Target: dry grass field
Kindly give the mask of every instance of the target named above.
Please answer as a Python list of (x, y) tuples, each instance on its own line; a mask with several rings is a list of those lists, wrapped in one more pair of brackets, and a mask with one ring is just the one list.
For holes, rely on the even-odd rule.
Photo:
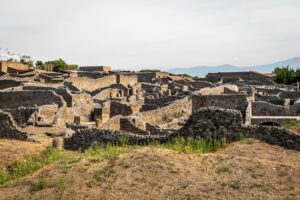
[[(229, 144), (213, 153), (184, 153), (160, 147), (128, 147), (113, 149), (88, 151), (84, 153), (70, 152), (63, 152), (61, 158), (33, 173), (22, 178), (4, 183), (0, 188), (0, 199), (283, 199), (300, 199), (300, 152), (287, 150), (280, 147), (267, 144), (251, 139), (247, 139)], [(36, 147), (38, 152), (40, 147)]]

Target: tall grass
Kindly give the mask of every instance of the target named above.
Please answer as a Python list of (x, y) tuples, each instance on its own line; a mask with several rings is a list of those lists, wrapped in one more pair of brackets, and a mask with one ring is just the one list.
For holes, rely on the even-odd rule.
[(202, 139), (195, 139), (191, 137), (185, 138), (180, 136), (166, 143), (162, 144), (158, 143), (154, 143), (150, 144), (150, 146), (170, 149), (183, 153), (205, 153), (215, 151), (220, 148), (221, 148), (226, 145), (226, 139), (218, 139), (214, 138)]
[(42, 153), (38, 155), (25, 157), (24, 159), (20, 160), (18, 160), (12, 163), (9, 168), (5, 169), (0, 169), (0, 184), (2, 184), (8, 181), (22, 177), (32, 173), (40, 169), (46, 165), (51, 163), (61, 158), (62, 154), (57, 150), (50, 147), (47, 147)]
[(115, 144), (109, 143), (106, 145), (101, 145), (96, 143), (92, 144), (92, 146), (85, 150), (81, 155), (82, 157), (94, 160), (101, 160), (106, 159), (110, 160), (115, 158), (121, 154), (122, 153), (128, 152), (129, 150), (133, 148), (134, 147), (127, 146), (125, 141), (123, 141), (118, 144)]

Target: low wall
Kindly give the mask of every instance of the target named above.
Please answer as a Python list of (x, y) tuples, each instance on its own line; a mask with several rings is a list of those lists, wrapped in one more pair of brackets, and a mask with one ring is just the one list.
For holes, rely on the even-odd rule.
[(261, 95), (256, 93), (255, 96), (255, 101), (263, 101), (268, 102), (272, 104), (279, 105), (283, 105), (284, 103), (284, 99), (281, 98), (276, 96), (268, 95)]
[(208, 95), (220, 95), (225, 93), (225, 88), (229, 89), (229, 90), (234, 92), (238, 92), (238, 87), (236, 85), (228, 84), (224, 84), (226, 85), (222, 85), (213, 87), (206, 87), (199, 90), (195, 91), (197, 94)]
[(58, 95), (53, 91), (49, 90), (50, 91), (42, 91), (36, 90), (38, 91), (16, 91), (4, 92), (0, 92), (0, 109), (10, 109), (20, 107), (30, 107), (39, 106), (43, 105), (56, 104), (60, 107), (64, 106), (65, 105), (65, 101)]
[(19, 129), (15, 123), (10, 113), (2, 111), (0, 111), (0, 138), (10, 138), (24, 140), (28, 139), (28, 137), (26, 133), (20, 130)]
[(142, 144), (147, 144), (147, 143), (156, 141), (161, 142), (165, 142), (169, 140), (171, 138), (177, 135), (177, 133), (176, 132), (172, 133), (167, 134), (169, 135), (159, 136), (141, 135), (120, 131), (116, 131), (101, 129), (80, 129), (82, 130), (78, 130), (70, 137), (64, 138), (64, 148), (72, 150), (85, 149), (89, 147), (94, 143), (96, 142), (99, 144), (115, 143), (116, 144), (120, 142), (123, 138), (126, 138), (127, 144), (133, 144), (131, 145)]
[(50, 90), (54, 91), (54, 92), (62, 97), (67, 104), (68, 107), (72, 107), (72, 95), (68, 89), (67, 88), (59, 87), (55, 87), (39, 86), (35, 86), (25, 85), (27, 86), (23, 86), (23, 90), (40, 90), (44, 91), (46, 90)]
[(9, 109), (5, 109), (6, 112), (9, 112), (15, 121), (19, 126), (25, 125), (33, 113), (37, 111), (39, 109), (36, 107), (17, 107), (19, 108)]
[(288, 107), (277, 105), (272, 104), (267, 102), (259, 101), (257, 101), (252, 103), (252, 115), (255, 116), (299, 116), (300, 114), (300, 104), (295, 104)]
[(234, 110), (217, 108), (211, 107), (200, 109), (194, 112), (189, 119), (184, 127), (180, 131), (181, 136), (190, 136), (196, 138), (225, 138), (229, 141), (234, 141), (238, 133), (240, 133), (246, 136), (258, 139), (268, 143), (281, 146), (286, 148), (300, 151), (300, 135), (286, 129), (277, 127), (263, 126), (243, 126), (241, 123), (241, 114)]
[(13, 87), (17, 87), (21, 85), (22, 83), (22, 82), (11, 80), (0, 80), (0, 90), (1, 90)]
[(228, 109), (224, 109), (215, 107), (205, 107), (197, 110), (193, 112), (189, 119), (181, 130), (181, 134), (187, 136), (197, 137), (204, 138), (210, 138), (217, 137), (222, 138), (232, 134), (231, 130), (236, 129), (242, 126), (242, 115), (240, 111)]
[(279, 96), (280, 98), (287, 99), (298, 100), (300, 97), (300, 91), (284, 91), (280, 93)]
[(124, 104), (119, 102), (113, 101), (111, 101), (110, 106), (110, 117), (117, 116), (115, 115), (120, 115), (127, 116), (133, 114), (133, 111), (130, 105)]
[(159, 98), (149, 98), (145, 97), (144, 100), (144, 104), (150, 104), (155, 105), (159, 107), (161, 107), (166, 104), (174, 101), (180, 99), (185, 98), (182, 96), (165, 96), (167, 97)]
[(237, 110), (241, 112), (243, 116), (245, 116), (246, 110), (248, 103), (246, 97), (246, 95), (209, 95), (203, 96), (193, 95), (192, 98), (192, 110), (195, 111), (203, 107), (208, 107), (213, 106), (222, 108), (227, 109), (232, 109)]
[(157, 109), (149, 111), (138, 113), (132, 116), (135, 117), (139, 117), (142, 121), (151, 123), (151, 124), (160, 126), (161, 125), (166, 124), (170, 122), (175, 119), (179, 118), (183, 116), (190, 115), (192, 111), (192, 105), (191, 100), (189, 96), (185, 97), (186, 98), (176, 100), (167, 105)]
[(133, 74), (120, 74), (118, 75), (117, 76), (117, 83), (119, 84), (123, 84), (125, 86), (133, 86), (138, 83), (138, 79), (137, 75)]
[(116, 84), (117, 82), (117, 80), (116, 75), (108, 75), (101, 78), (96, 79), (92, 79), (83, 77), (71, 77), (68, 81), (72, 83), (72, 85), (81, 90), (89, 91), (91, 92), (97, 89), (111, 86), (112, 84)]

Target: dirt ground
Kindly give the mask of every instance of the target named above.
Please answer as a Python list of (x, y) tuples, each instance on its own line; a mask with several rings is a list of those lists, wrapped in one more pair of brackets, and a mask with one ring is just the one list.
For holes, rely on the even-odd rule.
[(27, 142), (18, 140), (6, 139), (0, 139), (0, 167), (4, 167), (10, 164), (12, 161), (23, 158), (25, 156), (27, 156), (37, 154), (44, 150), (48, 143), (39, 143)]
[(114, 160), (92, 160), (82, 159), (78, 161), (71, 161), (52, 164), (37, 172), (18, 181), (0, 188), (0, 199), (287, 199), (300, 199), (300, 152), (288, 150), (260, 142), (256, 140), (247, 139), (247, 140), (230, 144), (225, 148), (213, 153), (203, 154), (184, 154), (170, 150), (145, 147), (122, 154)]

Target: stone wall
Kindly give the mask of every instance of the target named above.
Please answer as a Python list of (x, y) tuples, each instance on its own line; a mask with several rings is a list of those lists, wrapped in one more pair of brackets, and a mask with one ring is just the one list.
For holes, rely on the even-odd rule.
[(161, 107), (166, 104), (174, 101), (180, 99), (184, 98), (184, 96), (165, 96), (167, 97), (157, 98), (149, 98), (145, 97), (144, 102), (144, 104), (151, 104), (155, 105), (159, 107)]
[(233, 129), (236, 129), (242, 126), (242, 115), (240, 111), (228, 109), (224, 109), (215, 107), (205, 107), (197, 110), (193, 112), (189, 119), (181, 130), (181, 135), (196, 137), (205, 138), (212, 138), (216, 137), (218, 138), (227, 137), (231, 135)]
[(72, 85), (81, 90), (90, 91), (90, 92), (100, 88), (105, 88), (117, 83), (117, 80), (116, 75), (108, 75), (101, 78), (95, 79), (91, 79), (83, 77), (71, 77), (68, 81), (72, 83)]
[(142, 144), (147, 144), (151, 142), (164, 142), (168, 141), (173, 138), (179, 133), (175, 132), (169, 132), (164, 135), (159, 136), (143, 135), (134, 134), (122, 131), (116, 131), (101, 129), (80, 129), (82, 130), (77, 130), (72, 136), (64, 138), (64, 148), (72, 150), (85, 149), (89, 147), (94, 143), (102, 144), (107, 145), (105, 144), (112, 143), (116, 144), (118, 143), (125, 138), (127, 143), (127, 144), (131, 145)]
[(133, 74), (120, 74), (118, 75), (117, 76), (117, 83), (119, 84), (123, 84), (125, 86), (133, 86), (138, 83), (138, 79), (137, 75)]
[(272, 104), (279, 105), (283, 105), (284, 103), (284, 99), (281, 98), (277, 96), (269, 95), (261, 95), (256, 93), (255, 96), (255, 101), (263, 101), (268, 102)]
[(287, 99), (291, 99), (296, 101), (297, 100), (300, 98), (300, 91), (284, 91), (280, 93), (279, 96), (280, 98)]
[(203, 107), (208, 107), (213, 106), (222, 108), (227, 109), (232, 109), (240, 111), (243, 115), (244, 117), (248, 103), (245, 95), (211, 95), (203, 96), (193, 95), (192, 98), (192, 110), (195, 111)]
[(266, 102), (261, 101), (257, 101), (252, 103), (252, 115), (255, 116), (299, 116), (300, 114), (300, 104), (296, 104), (289, 107), (282, 106), (276, 105)]
[(33, 113), (37, 111), (39, 109), (36, 107), (17, 107), (19, 108), (9, 109), (5, 109), (6, 112), (9, 112), (15, 121), (19, 126), (25, 125)]
[(55, 91), (55, 93), (59, 95), (64, 99), (67, 104), (68, 107), (72, 107), (72, 95), (69, 90), (65, 87), (59, 87), (43, 86), (26, 85), (24, 87), (23, 85), (23, 90), (42, 90), (42, 91), (46, 90), (50, 90)]
[(217, 108), (211, 107), (202, 108), (194, 112), (189, 119), (184, 127), (180, 131), (181, 136), (191, 136), (195, 138), (225, 138), (229, 141), (234, 141), (239, 134), (243, 134), (244, 136), (258, 139), (268, 143), (281, 146), (286, 148), (300, 151), (300, 135), (286, 129), (277, 127), (261, 126), (242, 126), (242, 117), (240, 112), (234, 110)]
[(48, 91), (42, 91), (36, 90), (38, 91), (16, 91), (4, 92), (0, 92), (0, 109), (9, 109), (21, 107), (28, 107), (39, 106), (43, 105), (56, 104), (60, 107), (64, 106), (66, 104), (64, 100), (58, 95), (54, 92), (50, 90)]
[(186, 98), (176, 100), (167, 105), (155, 110), (148, 111), (135, 114), (134, 116), (139, 117), (142, 121), (150, 123), (154, 125), (161, 125), (166, 124), (177, 118), (179, 118), (183, 116), (190, 115), (192, 111), (192, 105), (191, 100), (189, 96), (185, 97)]
[(127, 116), (133, 114), (133, 111), (130, 105), (125, 104), (115, 101), (111, 101), (110, 106), (110, 117), (117, 116), (115, 115), (120, 115)]
[(120, 117), (120, 130), (123, 131), (132, 133), (142, 135), (149, 135), (149, 132), (148, 132), (144, 130), (143, 130), (135, 125), (133, 121), (130, 120), (132, 119), (122, 117), (121, 119)]
[(1, 90), (13, 87), (17, 87), (21, 85), (22, 83), (22, 82), (11, 80), (0, 80), (0, 90)]
[(213, 87), (206, 87), (199, 90), (195, 91), (196, 94), (207, 95), (219, 95), (224, 94), (225, 90), (225, 88), (230, 89), (232, 91), (237, 92), (239, 91), (237, 86), (236, 85), (228, 84), (224, 84), (226, 85), (222, 85)]
[(24, 140), (28, 139), (28, 137), (26, 133), (20, 130), (16, 124), (15, 123), (10, 113), (2, 111), (0, 111), (0, 138), (10, 138)]

